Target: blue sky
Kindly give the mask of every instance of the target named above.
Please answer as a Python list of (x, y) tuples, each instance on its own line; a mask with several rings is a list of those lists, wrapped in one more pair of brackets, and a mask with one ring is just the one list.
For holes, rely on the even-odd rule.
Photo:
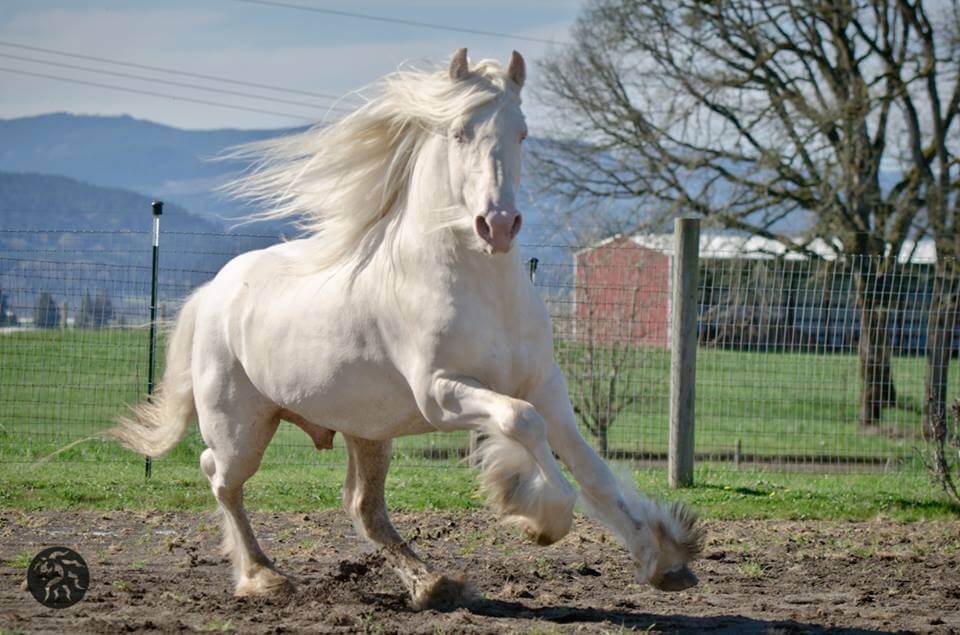
[[(505, 62), (514, 47), (527, 57), (532, 82), (536, 80), (534, 61), (550, 52), (550, 44), (434, 30), (227, 0), (105, 0), (90, 2), (43, 0), (4, 0), (0, 5), (0, 42), (15, 43), (341, 96), (372, 81), (404, 61), (441, 62), (457, 47), (468, 46), (472, 60), (493, 56)], [(186, 128), (242, 127), (255, 128), (298, 125), (298, 120), (271, 114), (246, 112), (0, 72), (0, 119), (58, 111), (92, 114), (126, 114)], [(407, 2), (287, 0), (291, 3), (534, 37), (563, 43), (581, 7), (580, 0), (490, 0), (457, 2), (433, 0)], [(318, 104), (314, 107), (253, 100), (238, 96), (209, 93), (0, 56), (0, 67), (221, 102), (314, 118), (322, 115), (330, 100), (270, 92), (145, 71), (0, 45), (0, 55), (72, 64)], [(538, 125), (538, 106), (532, 96), (527, 97), (524, 108), (535, 132)]]

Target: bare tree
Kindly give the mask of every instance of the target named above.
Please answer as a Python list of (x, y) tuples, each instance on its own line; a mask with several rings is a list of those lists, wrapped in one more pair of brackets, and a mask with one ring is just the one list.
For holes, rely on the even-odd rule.
[[(568, 373), (573, 375), (578, 387), (571, 400), (575, 412), (596, 442), (599, 453), (605, 457), (609, 455), (609, 432), (619, 415), (636, 400), (630, 389), (636, 386), (629, 381), (630, 365), (623, 365), (634, 355), (634, 345), (629, 339), (604, 341), (598, 330), (596, 307), (591, 303), (580, 347), (573, 348), (567, 347), (565, 351), (574, 355), (564, 355)], [(640, 289), (635, 289), (632, 294), (634, 309)]]
[(861, 423), (878, 425), (883, 409), (897, 400), (890, 371), (889, 298), (898, 256), (909, 241), (930, 230), (943, 244), (956, 228), (944, 213), (957, 208), (957, 107), (960, 96), (957, 0), (912, 3), (906, 0), (717, 0), (593, 0), (575, 26), (572, 45), (541, 62), (541, 96), (556, 126), (551, 141), (534, 149), (542, 179), (573, 202), (618, 199), (634, 200), (642, 214), (637, 223), (659, 225), (678, 212), (697, 212), (718, 225), (780, 241), (790, 250), (817, 257), (825, 246), (851, 259), (860, 314)]
[[(953, 426), (952, 431), (946, 416), (936, 419), (930, 418), (931, 423), (927, 429), (929, 444), (926, 448), (920, 451), (920, 458), (933, 480), (956, 504), (960, 505), (960, 439), (960, 400), (954, 402), (951, 411)], [(955, 451), (956, 460), (950, 458)]]
[(640, 387), (652, 388), (640, 380), (638, 362), (644, 348), (657, 338), (647, 321), (651, 310), (659, 310), (666, 314), (666, 297), (657, 295), (643, 282), (642, 274), (649, 264), (643, 253), (622, 258), (616, 245), (579, 259), (576, 275), (576, 332), (572, 338), (557, 347), (558, 360), (571, 384), (571, 401), (577, 417), (593, 438), (601, 455), (608, 456), (610, 431), (621, 414), (643, 399)]

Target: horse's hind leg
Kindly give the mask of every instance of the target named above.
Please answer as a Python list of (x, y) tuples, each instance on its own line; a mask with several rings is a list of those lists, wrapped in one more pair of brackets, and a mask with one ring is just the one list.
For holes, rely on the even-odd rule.
[(204, 407), (202, 398), (197, 400), (201, 431), (208, 447), (201, 455), (201, 467), (208, 478), (224, 519), (224, 549), (231, 556), (236, 580), (235, 594), (239, 596), (268, 594), (289, 588), (290, 582), (277, 572), (258, 544), (243, 505), (243, 485), (259, 468), (264, 451), (278, 426), (277, 408), (251, 392), (252, 386), (246, 386), (240, 391), (231, 391), (233, 397), (227, 411), (220, 400), (213, 400), (215, 407)]
[(345, 435), (348, 452), (348, 473), (343, 492), (344, 507), (353, 519), (358, 533), (382, 548), (387, 560), (396, 571), (411, 595), (413, 606), (418, 609), (430, 607), (459, 604), (472, 598), (472, 589), (464, 580), (445, 576), (436, 572), (417, 556), (396, 530), (389, 519), (385, 501), (384, 485), (390, 461), (391, 441), (371, 441)]

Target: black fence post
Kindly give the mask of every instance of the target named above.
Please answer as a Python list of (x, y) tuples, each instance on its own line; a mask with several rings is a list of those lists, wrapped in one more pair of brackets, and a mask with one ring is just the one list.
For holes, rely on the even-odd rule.
[[(160, 216), (162, 215), (163, 205), (162, 201), (153, 201), (151, 206), (153, 218), (152, 247), (151, 299), (150, 306), (149, 350), (147, 397), (149, 402), (152, 398), (155, 381), (156, 321), (158, 292), (158, 265), (160, 230)], [(145, 459), (145, 478), (150, 478), (152, 474), (152, 458), (148, 455)]]

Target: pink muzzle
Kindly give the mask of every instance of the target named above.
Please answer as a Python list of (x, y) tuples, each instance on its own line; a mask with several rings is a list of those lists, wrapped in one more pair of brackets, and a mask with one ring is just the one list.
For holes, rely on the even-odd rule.
[(475, 219), (475, 229), (479, 237), (490, 247), (491, 253), (505, 253), (509, 251), (515, 237), (519, 234), (522, 223), (522, 216), (518, 211), (494, 210), (484, 215), (478, 215)]

